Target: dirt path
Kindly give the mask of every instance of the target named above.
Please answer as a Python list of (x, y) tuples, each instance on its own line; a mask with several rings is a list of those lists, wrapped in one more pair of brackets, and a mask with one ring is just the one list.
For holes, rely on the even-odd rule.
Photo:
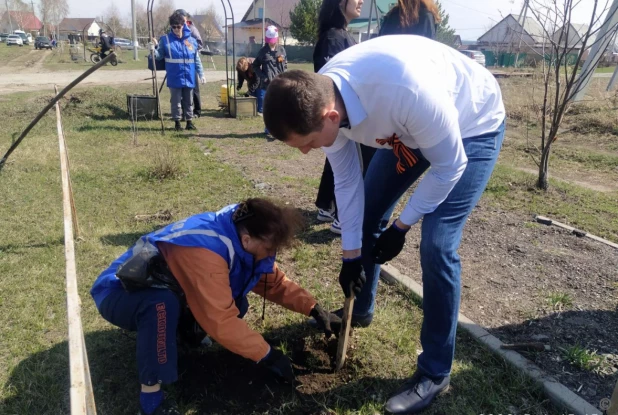
[[(30, 65), (18, 66), (3, 72), (0, 82), (0, 95), (10, 94), (15, 92), (32, 91), (47, 89), (52, 90), (54, 84), (61, 86), (68, 84), (81, 74), (80, 72), (74, 71), (46, 72), (42, 65), (48, 51), (31, 51), (31, 52), (13, 61), (28, 63)], [(114, 85), (130, 83), (151, 83), (151, 73), (146, 70), (111, 70), (96, 72), (83, 81), (81, 85)], [(225, 79), (225, 71), (206, 71), (205, 76), (207, 82), (213, 82)], [(33, 59), (34, 52), (43, 54), (37, 59)]]

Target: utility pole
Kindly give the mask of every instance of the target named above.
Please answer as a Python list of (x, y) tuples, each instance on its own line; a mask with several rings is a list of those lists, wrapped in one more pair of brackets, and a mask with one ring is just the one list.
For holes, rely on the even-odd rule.
[(262, 0), (263, 2), (262, 15), (263, 13), (262, 20), (262, 38), (263, 36), (262, 46), (266, 45), (265, 44), (265, 25), (266, 7), (266, 0)]
[(9, 20), (9, 22), (11, 33), (13, 32), (13, 28), (12, 23), (10, 11), (9, 9), (8, 0), (5, 0), (6, 4), (7, 13)]
[[(616, 31), (618, 23), (618, 0), (614, 0), (605, 19), (605, 21), (599, 30), (588, 56), (580, 72), (580, 76), (576, 82), (576, 93), (574, 97), (574, 102), (581, 101), (585, 96), (588, 87), (597, 66), (602, 56), (608, 47), (610, 42), (614, 37), (612, 32)], [(610, 85), (612, 84), (612, 80), (610, 80)]]
[[(516, 54), (514, 65), (516, 68), (521, 49), (522, 39), (523, 37), (524, 27), (526, 19), (528, 7), (528, 1), (530, 0), (524, 0), (524, 3), (522, 11), (523, 16), (521, 24), (521, 28), (520, 32), (518, 48)], [(521, 13), (520, 15), (520, 19), (522, 17)]]
[(132, 27), (133, 47), (133, 57), (135, 61), (138, 61), (138, 42), (137, 37), (136, 16), (136, 11), (135, 0), (131, 0), (132, 23)]

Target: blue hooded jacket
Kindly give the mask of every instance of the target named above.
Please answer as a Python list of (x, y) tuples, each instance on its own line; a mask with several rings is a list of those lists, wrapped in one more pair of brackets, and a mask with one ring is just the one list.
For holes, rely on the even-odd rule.
[(169, 88), (195, 88), (196, 71), (201, 78), (204, 74), (198, 51), (198, 43), (191, 35), (191, 29), (185, 24), (182, 30), (182, 38), (179, 38), (171, 31), (160, 39), (158, 47), (155, 53), (155, 60), (165, 60), (165, 67), (167, 74), (167, 84)]
[(228, 206), (217, 212), (207, 212), (198, 214), (169, 225), (156, 231), (141, 237), (130, 249), (117, 259), (104, 271), (99, 276), (91, 289), (91, 294), (98, 308), (109, 293), (113, 290), (123, 290), (122, 284), (115, 274), (120, 266), (136, 255), (140, 255), (147, 259), (159, 253), (157, 242), (164, 242), (187, 247), (198, 247), (207, 249), (221, 256), (228, 263), (230, 284), (233, 296), (235, 300), (246, 296), (258, 283), (262, 274), (274, 273), (275, 257), (268, 257), (259, 261), (255, 262), (254, 257), (243, 249), (232, 217), (238, 205)]

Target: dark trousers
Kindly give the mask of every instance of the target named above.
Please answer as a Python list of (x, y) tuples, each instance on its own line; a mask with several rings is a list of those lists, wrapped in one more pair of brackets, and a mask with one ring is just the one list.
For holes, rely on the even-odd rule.
[(201, 107), (200, 86), (199, 76), (196, 70), (195, 88), (194, 86), (193, 93), (193, 112), (195, 117), (200, 117), (201, 115)]
[[(198, 118), (201, 116), (201, 106), (200, 87), (199, 76), (196, 70), (195, 78), (196, 77), (195, 81), (195, 85), (192, 93), (193, 97), (192, 104), (192, 111), (193, 117)], [(186, 116), (186, 108), (183, 102), (182, 115), (183, 113), (183, 119), (187, 119)]]
[[(193, 327), (195, 320), (188, 309), (181, 310), (181, 304), (176, 294), (167, 289), (149, 288), (132, 292), (128, 292), (123, 289), (114, 290), (104, 299), (100, 306), (99, 311), (103, 318), (112, 324), (126, 330), (137, 332), (137, 346), (136, 350), (140, 384), (152, 386), (158, 383), (169, 384), (174, 382), (178, 379), (177, 367), (178, 355), (177, 332), (179, 328), (185, 332), (180, 335), (183, 343), (194, 339), (197, 330)], [(246, 297), (242, 297), (234, 300), (239, 312), (238, 318), (243, 318), (250, 306)], [(190, 346), (197, 346), (205, 334), (202, 331), (202, 336), (196, 344), (186, 343)]]
[(109, 322), (125, 330), (137, 332), (137, 359), (140, 383), (151, 386), (158, 383), (169, 384), (177, 381), (177, 340), (176, 336), (180, 313), (180, 304), (178, 298), (172, 291), (165, 289), (148, 288), (130, 293), (121, 288), (112, 292), (102, 301), (99, 311), (102, 316)]
[[(319, 209), (326, 210), (330, 210), (333, 205), (335, 206), (335, 218), (337, 213), (335, 198), (335, 192), (334, 177), (332, 169), (328, 159), (326, 159), (322, 174), (315, 204)], [(376, 150), (376, 148), (366, 146), (361, 144), (360, 146), (363, 163), (363, 176), (365, 175), (368, 166)]]

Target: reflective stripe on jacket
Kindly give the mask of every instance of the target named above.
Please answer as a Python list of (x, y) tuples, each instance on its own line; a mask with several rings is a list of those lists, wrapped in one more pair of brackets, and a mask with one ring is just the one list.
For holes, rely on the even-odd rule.
[(104, 271), (100, 275), (91, 289), (91, 293), (98, 307), (110, 290), (115, 289), (123, 289), (120, 280), (115, 276), (116, 272), (121, 265), (134, 256), (140, 255), (145, 258), (149, 258), (159, 253), (158, 242), (165, 242), (179, 246), (205, 248), (223, 258), (228, 265), (230, 285), (234, 299), (245, 296), (258, 282), (262, 274), (274, 273), (275, 257), (268, 257), (254, 263), (254, 257), (244, 250), (238, 236), (235, 226), (232, 221), (232, 216), (238, 205), (230, 205), (217, 212), (207, 212), (195, 215), (172, 224), (142, 237), (130, 249), (117, 259)]
[(163, 54), (166, 66), (165, 67), (167, 74), (167, 86), (170, 88), (194, 88), (197, 68), (196, 61), (200, 59), (198, 53), (198, 45), (196, 40), (191, 37), (191, 31), (186, 25), (183, 27), (182, 38), (178, 38), (172, 31), (161, 38), (159, 43), (158, 54)]

